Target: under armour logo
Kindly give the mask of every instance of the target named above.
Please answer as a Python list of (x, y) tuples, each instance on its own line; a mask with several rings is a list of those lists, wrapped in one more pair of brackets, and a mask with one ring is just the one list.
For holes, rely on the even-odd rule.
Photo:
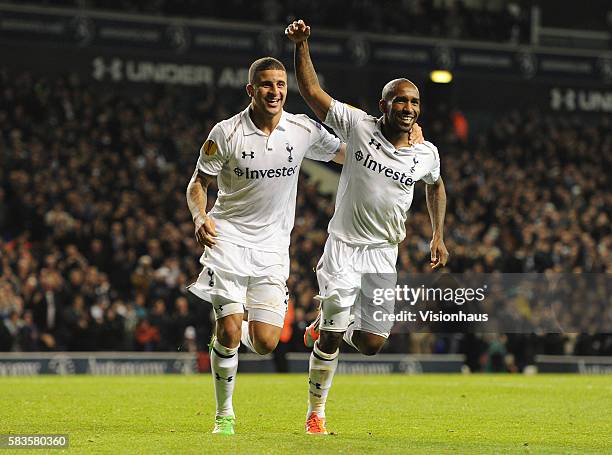
[(371, 138), (369, 145), (371, 145), (375, 146), (377, 150), (379, 150), (381, 146), (381, 143), (377, 142), (374, 138)]
[(292, 152), (293, 148), (288, 142), (286, 145), (286, 149), (289, 154), (288, 159), (289, 162), (291, 162), (293, 161)]
[(561, 110), (564, 106), (567, 111), (572, 111), (576, 110), (577, 98), (577, 92), (571, 89), (567, 89), (564, 93), (561, 89), (557, 88), (553, 88), (550, 93), (551, 97), (551, 108), (554, 110)]
[(331, 320), (324, 319), (324, 325), (334, 325), (334, 321), (330, 319)]
[(316, 389), (321, 389), (321, 385), (320, 383), (316, 383), (311, 381), (309, 377), (309, 385), (314, 385)]
[(242, 158), (245, 159), (246, 159), (247, 156), (251, 158), (249, 159), (254, 159), (254, 151), (252, 151), (248, 153), (244, 151), (242, 153)]
[(118, 81), (123, 79), (123, 61), (116, 58), (111, 60), (108, 66), (104, 58), (99, 57), (93, 60), (93, 78), (97, 80), (103, 80), (107, 73), (113, 81)]
[(215, 373), (216, 380), (223, 380), (228, 382), (228, 383), (232, 381), (233, 380), (233, 376), (229, 376), (226, 378), (225, 378), (221, 376), (217, 373)]
[(210, 279), (209, 282), (209, 286), (214, 286), (214, 271), (208, 268), (207, 273)]
[(363, 154), (362, 152), (358, 150), (355, 154), (355, 157), (357, 161), (361, 161), (363, 158)]
[(239, 168), (235, 168), (234, 171), (235, 174), (239, 177), (240, 177), (245, 173)]
[(416, 157), (413, 157), (413, 165), (410, 169), (410, 173), (414, 173), (416, 167), (417, 166), (415, 165), (419, 163), (419, 161), (417, 161)]

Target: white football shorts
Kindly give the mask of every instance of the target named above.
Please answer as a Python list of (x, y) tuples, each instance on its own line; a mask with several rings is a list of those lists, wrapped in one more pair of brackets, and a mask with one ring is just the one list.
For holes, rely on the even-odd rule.
[[(380, 317), (375, 315), (376, 311), (388, 314), (394, 313), (395, 300), (387, 300), (379, 306), (373, 304), (372, 291), (376, 288), (395, 288), (397, 277), (396, 271), (397, 253), (397, 246), (393, 245), (386, 246), (350, 245), (330, 234), (325, 245), (324, 252), (317, 266), (317, 278), (319, 286), (319, 294), (314, 298), (321, 301), (321, 320), (320, 329), (337, 332), (344, 332), (348, 328), (351, 312), (354, 316), (355, 330), (361, 330), (387, 338), (393, 325), (389, 320), (379, 321)], [(362, 302), (364, 294), (369, 298)]]
[(201, 299), (212, 304), (217, 320), (232, 314), (243, 313), (247, 309), (249, 319), (283, 327), (288, 301), (288, 292), (286, 284), (289, 273), (289, 253), (267, 252), (245, 247), (229, 242), (217, 240), (217, 244), (213, 248), (206, 247), (200, 261), (203, 265), (203, 269), (195, 282), (188, 286), (188, 290)]

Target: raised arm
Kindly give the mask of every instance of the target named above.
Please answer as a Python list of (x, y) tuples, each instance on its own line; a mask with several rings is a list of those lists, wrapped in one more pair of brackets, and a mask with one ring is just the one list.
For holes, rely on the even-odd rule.
[(426, 184), (426, 196), (427, 206), (432, 226), (433, 236), (430, 244), (431, 256), (431, 265), (433, 269), (445, 266), (448, 260), (449, 254), (444, 243), (444, 221), (446, 209), (446, 196), (444, 184), (441, 175), (434, 184)]
[(295, 43), (295, 71), (299, 90), (302, 97), (313, 111), (320, 121), (324, 122), (331, 105), (332, 99), (320, 86), (310, 55), (308, 44), (308, 39), (310, 35), (310, 27), (305, 24), (303, 20), (295, 21), (286, 28), (285, 33), (290, 40)]
[(187, 187), (186, 196), (187, 202), (195, 227), (195, 236), (198, 243), (203, 247), (207, 246), (211, 247), (216, 244), (214, 239), (217, 235), (214, 220), (207, 216), (206, 212), (207, 200), (207, 190), (209, 185), (216, 177), (197, 171), (196, 169)]

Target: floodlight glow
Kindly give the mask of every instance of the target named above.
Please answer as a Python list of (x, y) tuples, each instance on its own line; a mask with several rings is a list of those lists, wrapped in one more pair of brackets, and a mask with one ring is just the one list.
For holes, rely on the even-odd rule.
[(435, 70), (430, 73), (430, 77), (432, 82), (437, 83), (449, 83), (451, 82), (453, 78), (452, 73), (446, 70)]

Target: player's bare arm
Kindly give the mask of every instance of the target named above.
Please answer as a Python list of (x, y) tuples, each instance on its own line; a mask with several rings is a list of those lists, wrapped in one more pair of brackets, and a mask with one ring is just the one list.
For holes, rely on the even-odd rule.
[(448, 260), (449, 254), (445, 245), (443, 232), (446, 207), (446, 196), (445, 189), (442, 177), (439, 177), (435, 183), (430, 185), (426, 185), (426, 196), (427, 206), (432, 226), (433, 236), (430, 244), (431, 258), (431, 268), (436, 269), (445, 266)]
[(286, 28), (285, 33), (290, 40), (295, 43), (295, 69), (298, 86), (301, 95), (320, 121), (324, 122), (331, 105), (332, 99), (321, 87), (311, 59), (308, 44), (308, 39), (310, 35), (310, 27), (305, 24), (303, 20), (295, 21)]
[(345, 143), (341, 143), (337, 153), (336, 154), (332, 161), (333, 161), (339, 164), (344, 164), (346, 155), (346, 145)]
[(207, 190), (209, 185), (216, 177), (200, 172), (196, 169), (187, 187), (186, 196), (188, 205), (195, 227), (195, 236), (198, 243), (203, 247), (207, 246), (212, 248), (216, 243), (214, 239), (217, 235), (215, 224), (213, 219), (206, 215), (207, 197)]

